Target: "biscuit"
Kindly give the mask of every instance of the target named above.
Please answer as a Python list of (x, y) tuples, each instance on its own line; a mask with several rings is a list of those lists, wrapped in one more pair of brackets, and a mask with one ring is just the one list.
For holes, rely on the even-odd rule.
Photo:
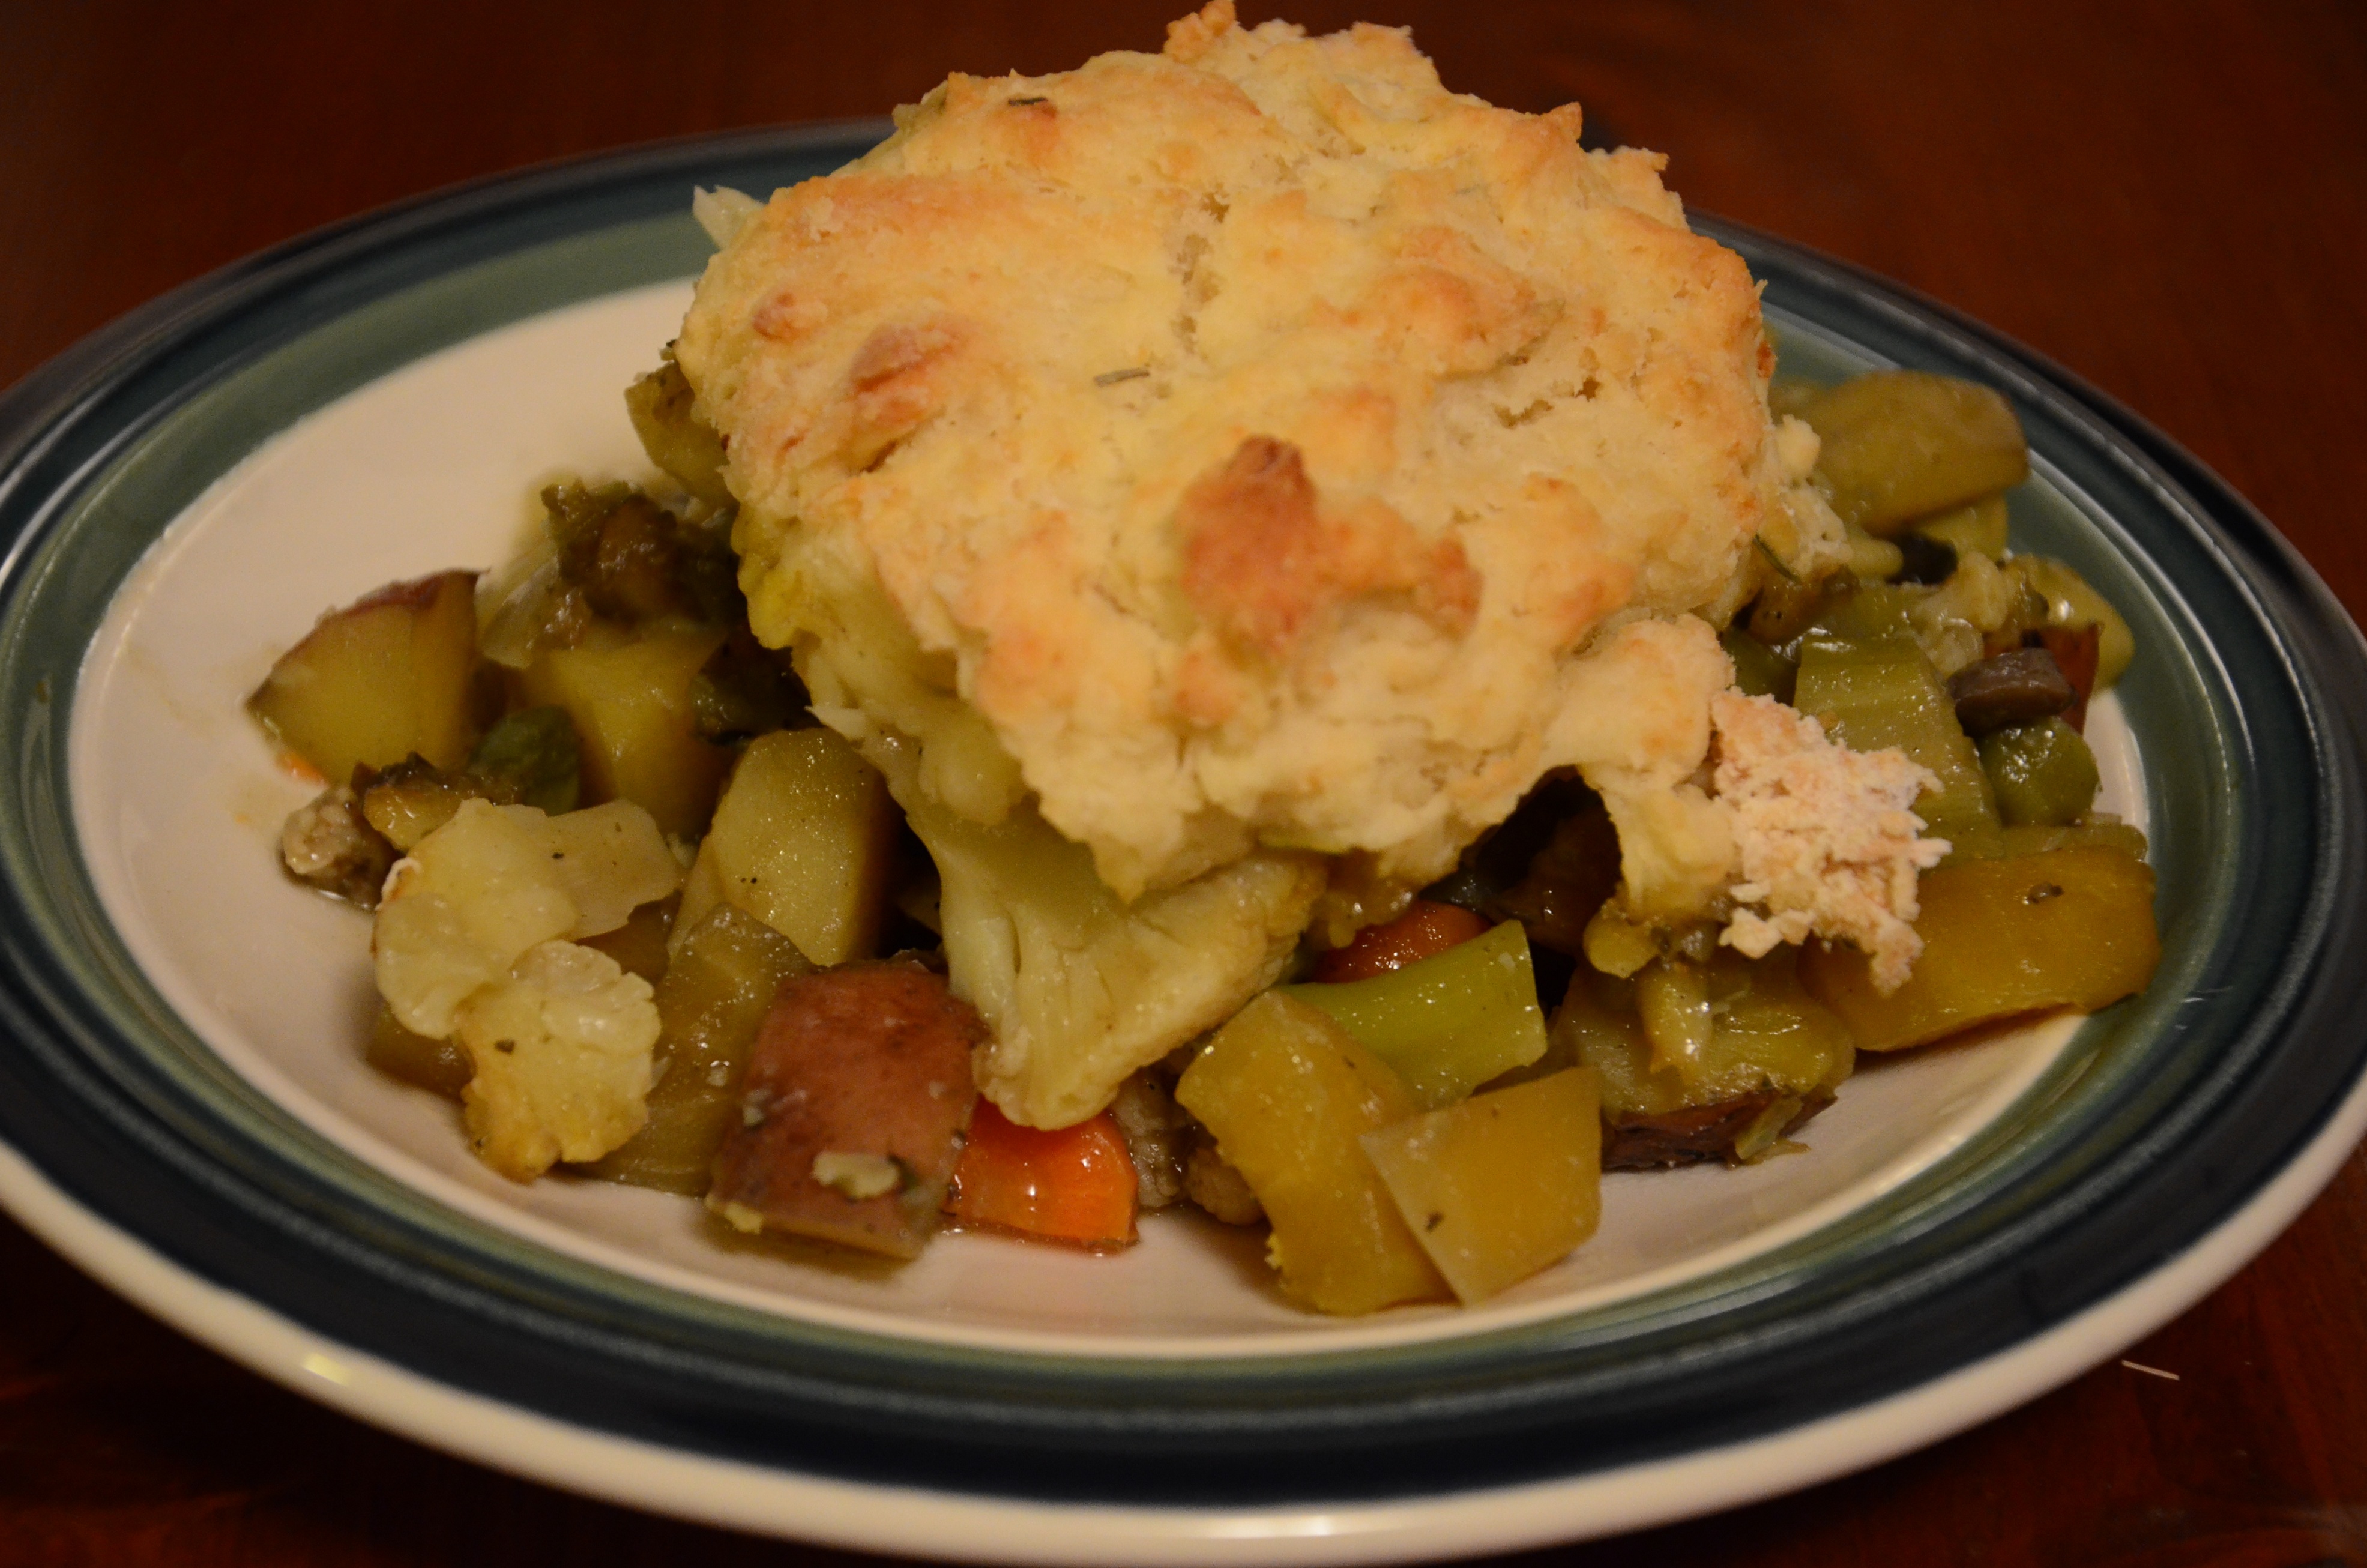
[(955, 77), (899, 116), (892, 138), (844, 170), (774, 194), (708, 266), (675, 349), (703, 414), (725, 437), (753, 627), (766, 643), (792, 648), (823, 719), (860, 741), (894, 731), (922, 743), (924, 786), (963, 815), (991, 824), (1026, 798), (1129, 901), (1263, 848), (1341, 856), (1374, 886), (1409, 888), (1439, 875), (1547, 770), (1576, 766), (1610, 796), (1625, 833), (1704, 761), (1709, 698), (1731, 678), (1712, 631), (1755, 585), (1754, 535), (1800, 497), (1765, 404), (1772, 355), (1741, 258), (1689, 228), (1652, 153), (1582, 151), (1576, 106), (1533, 117), (1447, 92), (1403, 31), (1363, 25), (1317, 39), (1280, 22), (1242, 29), (1221, 0), (1172, 26), (1163, 54), (1110, 53), (1055, 76)]

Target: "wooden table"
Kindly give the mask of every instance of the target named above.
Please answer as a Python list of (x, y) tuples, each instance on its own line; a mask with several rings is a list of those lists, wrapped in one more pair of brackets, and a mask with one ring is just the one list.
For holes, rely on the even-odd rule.
[[(1411, 23), (1452, 86), (1529, 110), (1579, 98), (1599, 127), (1671, 154), (1670, 181), (1691, 202), (1861, 262), (1996, 324), (2132, 403), (2217, 469), (2282, 526), (2353, 610), (2366, 610), (2367, 366), (2367, 10), (2342, 0), (2256, 6), (2022, 0), (1514, 3), (1373, 0), (1374, 19)], [(159, 290), (310, 227), (465, 177), (654, 137), (879, 110), (915, 97), (948, 71), (1056, 70), (1108, 47), (1156, 48), (1170, 1), (825, 7), (786, 0), (665, 6), (566, 0), (504, 6), (147, 6), (114, 4), (0, 8), (0, 53), (13, 74), (0, 122), (0, 384)], [(2355, 1159), (2291, 1232), (2232, 1282), (2129, 1354), (2176, 1381), (2116, 1363), (1938, 1448), (1806, 1494), (1637, 1538), (1536, 1553), (1536, 1562), (2245, 1564), (2367, 1562), (2367, 1159)], [(644, 1517), (476, 1470), (309, 1405), (152, 1324), (0, 1220), (0, 1564), (731, 1563), (854, 1561)], [(1324, 29), (1352, 19), (1353, 5), (1320, 0), (1299, 17)]]

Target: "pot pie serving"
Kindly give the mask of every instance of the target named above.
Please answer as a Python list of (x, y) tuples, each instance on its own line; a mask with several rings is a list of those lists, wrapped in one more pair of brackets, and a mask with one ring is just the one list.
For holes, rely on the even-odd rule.
[(701, 1196), (723, 1221), (912, 1256), (944, 1218), (1092, 1245), (1124, 1245), (1141, 1209), (1180, 1204), (1269, 1226), (1285, 1291), (1328, 1312), (1493, 1293), (1560, 1257), (1595, 1228), (1603, 1167), (1765, 1157), (1834, 1094), (1854, 1056), (2039, 1008), (2100, 1006), (2145, 984), (2155, 940), (2141, 837), (2096, 813), (2083, 709), (2129, 655), (2121, 619), (2064, 566), (2008, 551), (2000, 496), (2027, 469), (2011, 409), (1988, 391), (1906, 371), (1769, 394), (1775, 358), (1741, 258), (1689, 229), (1653, 153), (1581, 150), (1576, 106), (1531, 117), (1447, 92), (1402, 31), (1240, 28), (1220, 0), (1172, 25), (1162, 54), (1109, 54), (1052, 77), (950, 78), (846, 169), (773, 195), (698, 194), (718, 246), (677, 339), (627, 398), (659, 478), (546, 491), (546, 540), (500, 572), (397, 585), (323, 619), (252, 701), (278, 742), (333, 784), (284, 835), (291, 871), (376, 909), (379, 1063), (459, 1096), (479, 1154), (520, 1180), (560, 1164)]

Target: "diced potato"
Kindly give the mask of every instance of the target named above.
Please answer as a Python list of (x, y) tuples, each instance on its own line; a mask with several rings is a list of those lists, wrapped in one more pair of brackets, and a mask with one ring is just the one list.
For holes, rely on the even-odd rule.
[(1433, 1108), (1464, 1097), (1480, 1084), (1535, 1061), (1546, 1051), (1546, 1020), (1538, 1005), (1528, 943), (1519, 922), (1504, 922), (1481, 936), (1393, 972), (1357, 982), (1284, 987), (1285, 994), (1323, 1010), (1395, 1072), (1425, 1108)]
[(898, 816), (882, 778), (848, 741), (832, 731), (817, 727), (764, 734), (749, 744), (718, 804), (701, 858), (712, 855), (716, 889), (726, 901), (790, 938), (810, 961), (826, 967), (873, 954), (893, 874)]
[(1842, 1018), (1863, 1050), (1892, 1050), (1920, 1044), (1976, 1025), (2044, 1009), (2065, 1007), (2091, 1012), (2146, 987), (2161, 954), (2153, 909), (2154, 876), (2146, 864), (2110, 847), (2074, 846), (2005, 859), (1949, 864), (1922, 876), (1916, 928), (1926, 947), (1907, 983), (1886, 997), (1874, 989), (1866, 958), (1851, 949), (1811, 947), (1801, 959), (1801, 977), (1808, 991)]
[(1561, 1259), (1595, 1232), (1601, 1213), (1601, 1108), (1593, 1073), (1581, 1066), (1495, 1091), (1365, 1134), (1361, 1142), (1408, 1226), (1462, 1302), (1477, 1302)]
[(2022, 482), (2029, 469), (2022, 428), (2008, 402), (1991, 388), (1927, 372), (1894, 369), (1860, 375), (1821, 394), (1798, 412), (1822, 438), (1817, 471), (1830, 485), (1834, 509), (1844, 520), (1878, 534), (1892, 531), (1914, 518), (1962, 506)]
[(1175, 1098), (1210, 1131), (1224, 1159), (1248, 1181), (1274, 1226), (1268, 1250), (1285, 1293), (1321, 1312), (1365, 1313), (1399, 1301), (1435, 1300), (1446, 1293), (1444, 1282), (1402, 1217), (1361, 1143), (1362, 1135), (1409, 1119), (1421, 1108), (1411, 1092), (1381, 1060), (1322, 1011), (1287, 995), (1269, 992), (1246, 1007), (1217, 1033), (1178, 1083)]
[(575, 943), (550, 941), (528, 949), (502, 981), (473, 992), (457, 1012), (457, 1035), (470, 1055), (474, 1074), (463, 1092), (464, 1120), (476, 1153), (490, 1167), (516, 1181), (532, 1180), (558, 1162), (595, 1160), (626, 1142), (642, 1124), (660, 1021), (647, 981), (624, 973), (612, 959)]
[(439, 767), (456, 768), (467, 758), (474, 733), (472, 696), (476, 662), (475, 574), (455, 571), (390, 585), (323, 618), (306, 637), (279, 659), (247, 705), (278, 744), (299, 756), (332, 784), (347, 783), (357, 765), (386, 767), (414, 753)]
[(741, 1113), (717, 1157), (708, 1207), (741, 1232), (782, 1232), (904, 1258), (917, 1256), (936, 1226), (975, 1100), (968, 1059), (984, 1030), (976, 1012), (950, 994), (942, 977), (914, 962), (856, 964), (797, 977), (782, 985), (750, 1055), (738, 1104)]
[(654, 999), (661, 1019), (659, 1078), (647, 1099), (649, 1120), (630, 1141), (590, 1168), (589, 1174), (607, 1179), (697, 1197), (707, 1193), (715, 1157), (740, 1114), (738, 1098), (746, 1060), (783, 982), (811, 968), (789, 939), (733, 907), (717, 906), (690, 930), (656, 983)]
[(699, 737), (695, 724), (692, 682), (727, 635), (721, 629), (670, 621), (654, 623), (629, 635), (600, 625), (576, 647), (544, 649), (521, 674), (517, 684), (527, 703), (564, 709), (581, 739), (583, 798), (590, 801), (629, 801), (647, 810), (663, 832), (688, 836), (704, 830), (730, 756)]
[(1960, 555), (1976, 553), (1994, 560), (2003, 557), (2008, 547), (2010, 517), (2003, 494), (1988, 495), (1975, 502), (1914, 521), (1913, 531), (1949, 545)]

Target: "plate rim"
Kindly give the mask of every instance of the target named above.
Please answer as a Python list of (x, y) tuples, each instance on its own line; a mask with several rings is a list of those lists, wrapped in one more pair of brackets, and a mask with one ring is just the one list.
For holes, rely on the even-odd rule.
[(2362, 1077), (2314, 1141), (2236, 1214), (2137, 1283), (2001, 1353), (1876, 1403), (1740, 1442), (1523, 1486), (1361, 1503), (1227, 1507), (1101, 1506), (886, 1485), (753, 1465), (597, 1431), (458, 1389), (342, 1345), (187, 1271), (63, 1194), (8, 1144), (0, 1141), (0, 1207), (100, 1282), (199, 1342), (296, 1393), (368, 1424), (516, 1477), (668, 1517), (869, 1552), (893, 1551), (953, 1562), (1155, 1568), (1248, 1564), (1335, 1565), (1454, 1559), (1615, 1535), (1746, 1506), (1866, 1469), (1945, 1438), (2060, 1387), (2162, 1326), (2241, 1270), (2324, 1190), (2367, 1131), (2367, 1077)]
[[(240, 292), (281, 267), (317, 258), (343, 244), (381, 237), (384, 225), (424, 227), (466, 224), (470, 213), (500, 208), (519, 195), (549, 194), (616, 178), (638, 166), (664, 164), (686, 156), (704, 159), (742, 153), (779, 153), (787, 148), (853, 147), (853, 138), (876, 135), (877, 122), (861, 121), (714, 137), (693, 137), (489, 178), (380, 210), (300, 238), (180, 288), (85, 339), (0, 396), (0, 494), (25, 473), (23, 432), (46, 430), (53, 421), (36, 409), (37, 394), (55, 394), (149, 353), (193, 316), (235, 306)], [(2289, 638), (2304, 642), (2305, 631), (2325, 637), (2329, 608), (2337, 628), (2334, 634), (2354, 659), (2360, 656), (2358, 632), (2291, 547), (2230, 489), (2154, 427), (2053, 363), (1946, 306), (1920, 299), (1857, 267), (1736, 225), (1695, 216), (1697, 225), (1725, 240), (1739, 236), (1782, 252), (1795, 265), (1819, 267), (1857, 290), (1910, 304), (1920, 312), (1987, 347), (2008, 361), (2028, 364), (2043, 373), (2029, 384), (2047, 393), (2068, 393), (2067, 406), (2088, 418), (2101, 420), (2162, 473), (2163, 483), (2188, 494), (2190, 513), (2225, 528), (2231, 510), (2253, 530), (2248, 543), (2271, 559), (2259, 564), (2284, 569), (2281, 588), (2304, 599), (2302, 608), (2316, 611), (2316, 622), (2305, 626), (2263, 608), (2261, 616)], [(2192, 1241), (2189, 1256), (2241, 1229), (2241, 1256), (2161, 1315), (2166, 1318), (2242, 1265), (2330, 1177), (2367, 1119), (2367, 1077), (2353, 1078), (2349, 1096), (2322, 1119), (2298, 1155), (2214, 1227)], [(21, 1202), (52, 1213), (38, 1187), (101, 1231), (114, 1232), (111, 1224), (49, 1184), (16, 1150), (0, 1141), (0, 1173), (11, 1160), (24, 1172), (0, 1181), (0, 1202), (16, 1210)], [(2033, 1345), (2055, 1342), (2064, 1331), (2131, 1297), (2141, 1295), (2174, 1265), (2163, 1264), (2135, 1276), (2117, 1290), (2011, 1349), (1938, 1380), (1943, 1383), (2010, 1358)], [(2272, 1193), (2285, 1191), (2293, 1173), (2316, 1156), (2339, 1132), (2345, 1141), (2329, 1157), (2327, 1168), (2265, 1234), (2243, 1224)], [(1927, 1382), (1882, 1401), (1735, 1446), (1746, 1449), (1908, 1400), (1939, 1385)], [(932, 1488), (924, 1494), (942, 1499), (951, 1495), (980, 1506), (1020, 1509), (1032, 1516), (1048, 1509), (1075, 1511), (1072, 1506), (987, 1494), (950, 1494)], [(221, 1290), (161, 1256), (126, 1233), (115, 1232), (116, 1239), (148, 1252), (153, 1261), (185, 1281), (216, 1292)], [(2224, 558), (2221, 574), (2259, 604), (2262, 586)], [(1616, 1467), (1589, 1470), (1576, 1482), (1548, 1482), (1512, 1490), (1525, 1492), (1632, 1474)], [(1870, 1462), (1887, 1454), (1868, 1454), (1766, 1489), (1805, 1484), (1828, 1473)], [(868, 1496), (883, 1491), (875, 1483), (833, 1477), (811, 1477), (816, 1484), (854, 1489)], [(1344, 1504), (1324, 1510), (1335, 1514), (1346, 1509), (1443, 1506), (1435, 1495), (1410, 1503)], [(9, 540), (6, 574), (13, 584), (17, 556), (41, 530), (35, 527)], [(471, 1401), (484, 1398), (408, 1371), (400, 1376)], [(1644, 1461), (1646, 1468), (1689, 1461), (1699, 1454), (1728, 1452), (1723, 1448)], [(668, 1449), (655, 1450), (702, 1463), (731, 1465), (734, 1461)], [(973, 1535), (954, 1536), (954, 1554), (975, 1554), (979, 1544)], [(1475, 1490), (1452, 1493), (1455, 1502), (1508, 1495), (1504, 1493)], [(580, 1434), (587, 1431), (549, 1416), (515, 1412)], [(641, 1447), (634, 1439), (609, 1433), (591, 1433), (602, 1441)], [(875, 1544), (882, 1538), (875, 1534), (844, 1539), (844, 1545)], [(324, 1345), (333, 1342), (290, 1323), (290, 1329)], [(1995, 1409), (2036, 1393), (2046, 1383), (2012, 1396)], [(670, 1512), (663, 1499), (634, 1499), (645, 1506)], [(1470, 1551), (1478, 1547), (1433, 1545), (1424, 1551)], [(277, 1314), (254, 1301), (244, 1302), (251, 1310), (277, 1319)], [(1639, 1518), (1603, 1528), (1624, 1528), (1652, 1521)], [(69, 1247), (60, 1247), (95, 1272), (100, 1271)], [(1947, 1427), (1928, 1432), (1911, 1442), (1928, 1441)], [(1269, 1533), (1256, 1538), (1268, 1543), (1288, 1538)], [(299, 1382), (304, 1392), (322, 1398), (321, 1389)], [(1556, 1526), (1552, 1534), (1568, 1537), (1568, 1526)], [(1178, 1510), (1161, 1507), (1151, 1510), (1165, 1517)], [(2198, 495), (2218, 505), (2192, 506)], [(91, 1248), (86, 1233), (67, 1224)], [(471, 1455), (501, 1466), (498, 1457)], [(1727, 1505), (1704, 1503), (1686, 1511)], [(541, 1476), (569, 1485), (564, 1476)], [(915, 1541), (912, 1550), (935, 1550)], [(1968, 1426), (1977, 1414), (1955, 1424)], [(2079, 1369), (2075, 1365), (2055, 1381)], [(1222, 1516), (1239, 1518), (1240, 1509)], [(1726, 1503), (1747, 1500), (1737, 1494)]]

